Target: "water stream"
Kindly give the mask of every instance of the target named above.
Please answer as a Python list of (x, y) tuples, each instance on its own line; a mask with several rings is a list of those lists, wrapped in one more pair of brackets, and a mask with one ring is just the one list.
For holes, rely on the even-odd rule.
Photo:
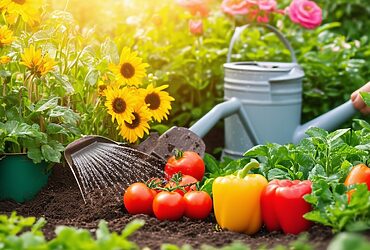
[(134, 182), (145, 181), (152, 177), (159, 177), (163, 176), (163, 161), (155, 157), (146, 154), (133, 148), (121, 146), (113, 143), (94, 142), (71, 155), (73, 163), (71, 167), (79, 186), (80, 190), (85, 202), (92, 201), (92, 194), (99, 192), (102, 197), (108, 191), (114, 192), (116, 200), (121, 200), (124, 189)]

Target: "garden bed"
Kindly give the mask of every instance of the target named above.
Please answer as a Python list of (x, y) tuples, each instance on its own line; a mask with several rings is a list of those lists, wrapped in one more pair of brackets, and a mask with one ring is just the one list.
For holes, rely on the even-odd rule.
[[(131, 239), (137, 243), (140, 247), (148, 247), (152, 249), (158, 249), (161, 244), (168, 243), (179, 245), (189, 244), (195, 247), (205, 244), (216, 246), (222, 246), (237, 240), (244, 242), (252, 246), (266, 245), (271, 246), (281, 244), (285, 246), (299, 237), (291, 235), (285, 235), (279, 232), (268, 233), (263, 229), (254, 236), (250, 236), (243, 234), (224, 231), (217, 231), (215, 219), (211, 216), (204, 221), (192, 221), (186, 218), (180, 220), (175, 222), (159, 221), (153, 217), (142, 215), (132, 216), (127, 213), (124, 208), (123, 203), (118, 203), (112, 200), (109, 195), (97, 199), (95, 204), (89, 204), (85, 205), (79, 192), (78, 187), (69, 168), (61, 165), (55, 167), (48, 184), (35, 199), (24, 204), (18, 204), (10, 201), (0, 202), (0, 213), (9, 213), (15, 209), (20, 215), (27, 216), (45, 217), (48, 223), (43, 230), (47, 238), (51, 239), (54, 235), (54, 230), (57, 225), (66, 225), (89, 229), (93, 233), (98, 224), (99, 220), (103, 219), (107, 221), (111, 230), (117, 231), (121, 231), (128, 222), (136, 218), (144, 219), (146, 222), (145, 226), (135, 233)], [(308, 233), (308, 239), (315, 245), (316, 249), (325, 249), (333, 236), (330, 229), (320, 226), (314, 226)]]

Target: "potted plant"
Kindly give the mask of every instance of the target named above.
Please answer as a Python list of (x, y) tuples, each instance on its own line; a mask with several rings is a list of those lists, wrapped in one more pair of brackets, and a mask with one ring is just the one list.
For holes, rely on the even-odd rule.
[[(40, 7), (13, 1), (1, 6), (3, 13), (0, 28), (0, 78), (1, 82), (0, 101), (0, 200), (9, 199), (22, 202), (33, 198), (42, 187), (46, 184), (52, 165), (61, 162), (62, 155), (65, 145), (80, 135), (77, 125), (80, 117), (68, 105), (68, 91), (71, 87), (67, 81), (67, 77), (63, 78), (64, 85), (58, 82), (62, 77), (59, 72), (62, 66), (55, 56), (51, 57), (47, 52), (50, 45), (47, 39), (36, 39), (38, 32), (45, 32), (40, 24), (41, 20)], [(60, 47), (60, 51), (54, 51), (55, 55), (63, 53)]]

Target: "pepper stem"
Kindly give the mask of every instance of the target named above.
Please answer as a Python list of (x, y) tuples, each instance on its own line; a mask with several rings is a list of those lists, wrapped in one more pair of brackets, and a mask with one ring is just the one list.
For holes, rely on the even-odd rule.
[(259, 167), (259, 163), (257, 161), (253, 161), (253, 160), (251, 161), (244, 166), (243, 169), (240, 170), (236, 172), (236, 176), (239, 178), (244, 178), (248, 173), (251, 169), (254, 169)]

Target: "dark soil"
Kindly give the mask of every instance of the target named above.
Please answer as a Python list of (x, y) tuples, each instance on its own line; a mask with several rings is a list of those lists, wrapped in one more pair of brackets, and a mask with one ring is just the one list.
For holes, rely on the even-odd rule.
[[(159, 249), (160, 245), (164, 243), (172, 243), (180, 246), (185, 244), (189, 244), (195, 248), (199, 248), (201, 245), (206, 244), (214, 246), (223, 246), (237, 240), (248, 244), (254, 248), (263, 245), (269, 246), (282, 245), (287, 245), (299, 237), (292, 235), (285, 235), (280, 232), (276, 232), (268, 233), (263, 229), (255, 235), (251, 236), (243, 234), (224, 231), (217, 231), (215, 219), (211, 216), (204, 221), (194, 221), (184, 218), (177, 222), (160, 221), (155, 218), (143, 215), (130, 216), (125, 210), (123, 204), (112, 199), (113, 195), (105, 194), (102, 196), (98, 193), (92, 195), (95, 201), (93, 204), (85, 204), (81, 196), (77, 185), (71, 172), (67, 166), (60, 165), (55, 167), (47, 185), (37, 196), (34, 200), (21, 204), (9, 201), (4, 201), (0, 202), (0, 213), (8, 214), (15, 209), (19, 215), (28, 216), (45, 217), (48, 222), (43, 230), (47, 238), (50, 239), (54, 236), (54, 230), (57, 225), (65, 225), (88, 229), (92, 232), (94, 232), (100, 219), (103, 219), (107, 221), (111, 230), (120, 232), (125, 226), (129, 222), (136, 218), (145, 219), (146, 225), (133, 235), (130, 239), (137, 243), (141, 247), (148, 247), (151, 249)], [(316, 249), (325, 249), (333, 236), (329, 228), (323, 227), (318, 225), (311, 228), (308, 233), (308, 240), (314, 245)]]
[[(55, 167), (49, 181), (48, 186), (41, 191), (34, 200), (21, 204), (9, 201), (0, 202), (0, 213), (8, 213), (15, 210), (21, 215), (28, 216), (45, 217), (48, 222), (43, 230), (47, 238), (51, 239), (54, 235), (54, 230), (57, 225), (65, 225), (88, 229), (94, 232), (100, 219), (108, 221), (110, 229), (118, 232), (122, 230), (126, 224), (136, 218), (145, 219), (146, 225), (130, 238), (142, 247), (148, 247), (152, 249), (158, 249), (162, 243), (171, 243), (179, 245), (189, 244), (196, 248), (203, 244), (207, 244), (215, 246), (222, 246), (237, 240), (244, 242), (252, 246), (266, 245), (270, 246), (278, 244), (286, 245), (293, 240), (297, 239), (297, 236), (289, 235), (285, 235), (279, 232), (268, 233), (263, 230), (253, 236), (225, 231), (220, 232), (216, 230), (216, 226), (215, 219), (211, 216), (204, 221), (194, 221), (184, 218), (177, 222), (160, 221), (153, 217), (142, 215), (131, 216), (126, 212), (122, 203), (114, 200), (108, 195), (101, 196), (97, 192), (94, 196), (94, 203), (85, 204), (81, 196), (77, 185), (71, 172), (68, 167), (60, 165)], [(318, 226), (314, 226), (309, 232), (309, 238), (317, 247), (317, 249), (325, 249), (332, 236), (330, 229)]]

